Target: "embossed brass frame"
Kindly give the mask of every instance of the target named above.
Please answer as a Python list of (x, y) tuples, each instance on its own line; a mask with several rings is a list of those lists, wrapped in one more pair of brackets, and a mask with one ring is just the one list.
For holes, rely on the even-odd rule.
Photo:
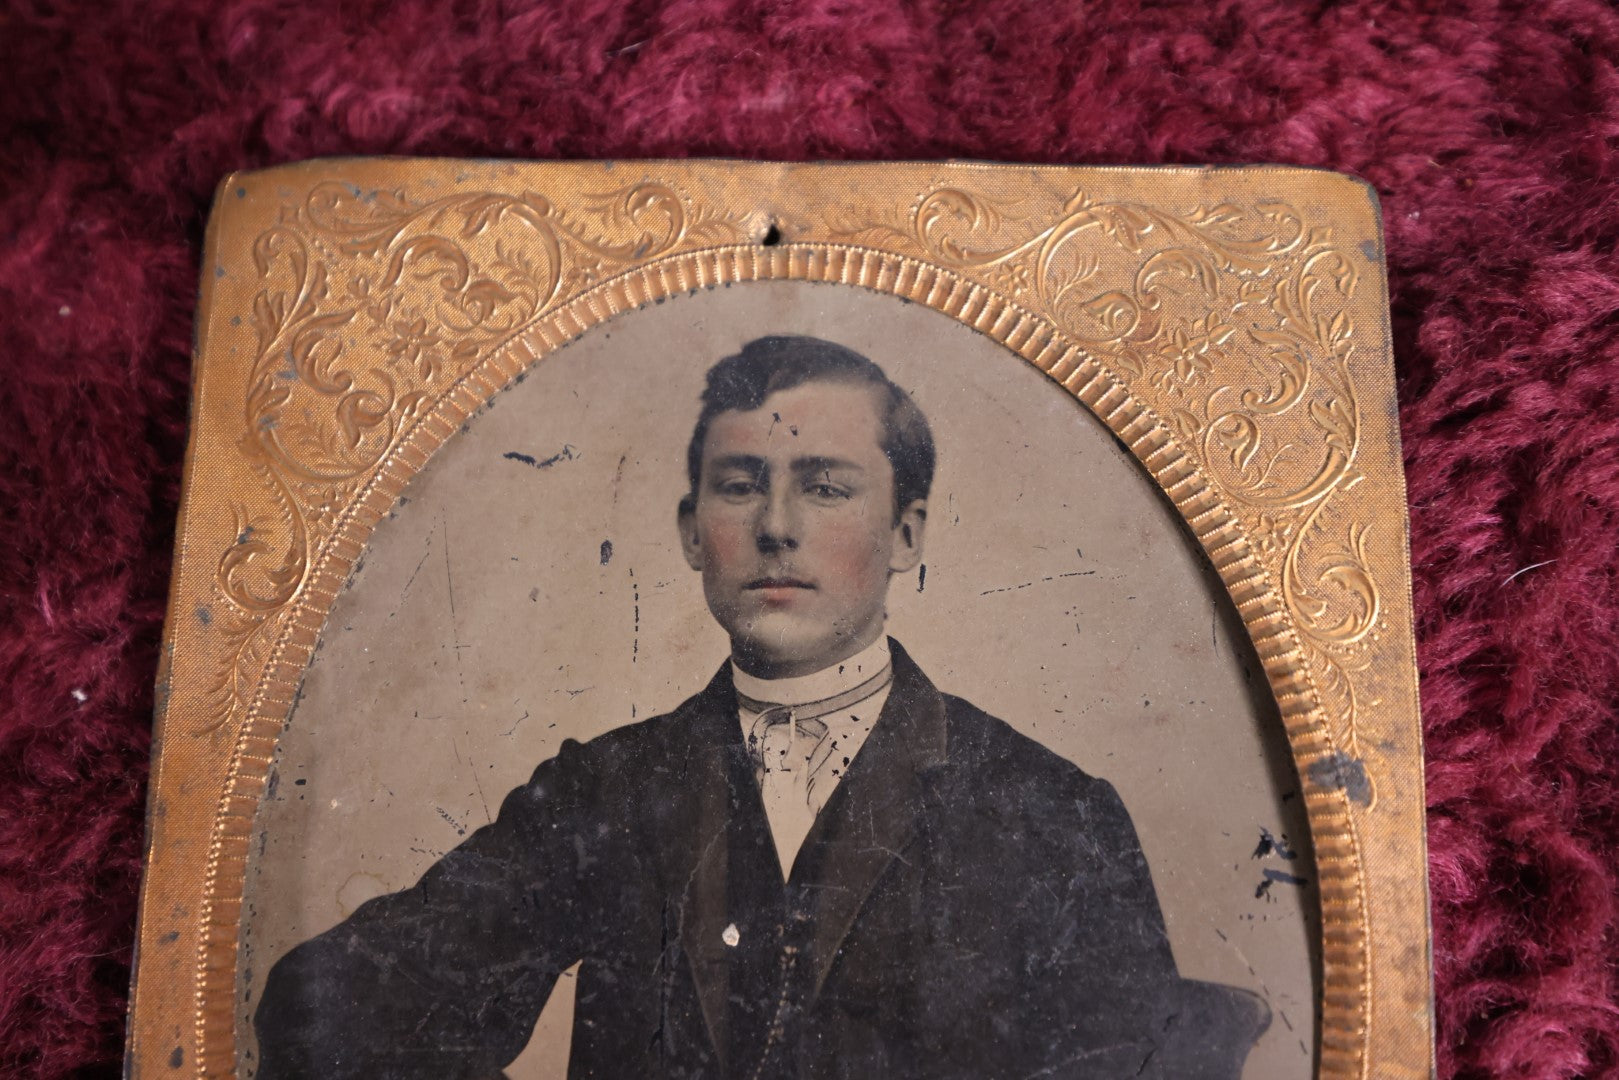
[(1364, 184), (1333, 174), (1285, 167), (1125, 169), (921, 163), (822, 165), (716, 162), (518, 163), (362, 159), (313, 162), (227, 178), (209, 226), (198, 327), (193, 419), (159, 693), (148, 849), (129, 1046), (132, 1075), (226, 1076), (234, 1070), (233, 991), (246, 846), (274, 748), (327, 612), (374, 527), (429, 456), (498, 390), (560, 345), (616, 314), (675, 294), (738, 282), (783, 278), (859, 286), (929, 305), (996, 339), (1068, 390), (1118, 435), (1168, 495), (1218, 570), (1251, 635), (1278, 703), (1301, 777), (1315, 846), (1324, 919), (1319, 1077), (1430, 1077), (1432, 1070), (1424, 810), (1404, 500), (1376, 199)]

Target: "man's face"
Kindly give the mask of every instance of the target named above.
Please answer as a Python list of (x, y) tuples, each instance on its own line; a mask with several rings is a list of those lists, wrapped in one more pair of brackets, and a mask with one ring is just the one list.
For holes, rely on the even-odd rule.
[(814, 381), (771, 394), (757, 410), (724, 412), (714, 417), (706, 434), (694, 509), (683, 508), (678, 525), (688, 563), (702, 573), (706, 598), (713, 615), (731, 637), (734, 657), (746, 671), (764, 678), (792, 677), (824, 669), (858, 652), (882, 633), (888, 575), (913, 569), (921, 558), (925, 505), (918, 499), (895, 516), (892, 467), (882, 450), (878, 388), (858, 383)]

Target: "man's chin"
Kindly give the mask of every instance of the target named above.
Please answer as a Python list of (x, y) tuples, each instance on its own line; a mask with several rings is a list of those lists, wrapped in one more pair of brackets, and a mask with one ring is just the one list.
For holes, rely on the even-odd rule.
[(843, 639), (830, 639), (814, 634), (793, 634), (788, 627), (775, 628), (770, 624), (776, 621), (766, 619), (755, 623), (748, 633), (732, 637), (732, 654), (746, 672), (768, 678), (789, 677), (818, 671), (837, 662), (846, 643)]

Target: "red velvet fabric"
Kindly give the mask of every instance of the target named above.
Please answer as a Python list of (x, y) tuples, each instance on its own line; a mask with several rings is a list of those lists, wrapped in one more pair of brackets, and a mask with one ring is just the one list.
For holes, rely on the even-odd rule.
[(1601, 0), (1345, 0), (983, 0), (476, 0), (316, 3), (264, 0), (7, 0), (0, 15), (0, 833), (0, 1075), (36, 1077), (116, 1075), (139, 875), (152, 696), (186, 424), (190, 337), (202, 225), (214, 184), (225, 171), (321, 155), (387, 153), (535, 158), (682, 155), (857, 159), (959, 157), (1038, 162), (1285, 162), (1358, 172), (1383, 195), (1411, 516), (1422, 696), (1427, 736), (1440, 1073), (1446, 1077), (1595, 1077), (1619, 1072), (1616, 909), (1619, 739), (1619, 397), (1619, 13)]

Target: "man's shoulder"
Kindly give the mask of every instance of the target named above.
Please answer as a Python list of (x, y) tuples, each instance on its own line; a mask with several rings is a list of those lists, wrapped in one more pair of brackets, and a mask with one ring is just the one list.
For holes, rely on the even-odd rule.
[(942, 694), (948, 718), (952, 760), (982, 768), (1001, 766), (1079, 782), (1104, 783), (1069, 760), (999, 717), (993, 715), (964, 699), (950, 694)]
[[(666, 768), (673, 757), (717, 740), (723, 741), (730, 733), (723, 710), (715, 707), (709, 689), (698, 692), (667, 712), (616, 726), (584, 740), (566, 739), (558, 756), (570, 756), (582, 762), (610, 766), (614, 764), (649, 762)], [(735, 727), (737, 722), (733, 714), (729, 719), (729, 727)]]
[(688, 787), (694, 755), (701, 756), (724, 732), (723, 719), (700, 692), (669, 712), (609, 729), (586, 740), (565, 738), (554, 754), (539, 763), (527, 781), (510, 791), (501, 812), (522, 818), (546, 808), (573, 807), (580, 810), (610, 806), (628, 813), (631, 807), (664, 805), (679, 800)]
[(950, 734), (949, 758), (956, 774), (978, 797), (1011, 802), (1033, 815), (1085, 815), (1093, 807), (1104, 806), (1110, 810), (1120, 804), (1111, 783), (1092, 774), (1004, 720), (959, 697), (943, 693)]
[(952, 822), (976, 837), (986, 828), (993, 829), (1003, 858), (1032, 873), (1055, 872), (1070, 873), (1079, 866), (1097, 882), (1144, 871), (1141, 848), (1131, 816), (1110, 782), (1094, 775), (1002, 720), (960, 698), (944, 695), (950, 727), (949, 774), (944, 782), (941, 823)]

